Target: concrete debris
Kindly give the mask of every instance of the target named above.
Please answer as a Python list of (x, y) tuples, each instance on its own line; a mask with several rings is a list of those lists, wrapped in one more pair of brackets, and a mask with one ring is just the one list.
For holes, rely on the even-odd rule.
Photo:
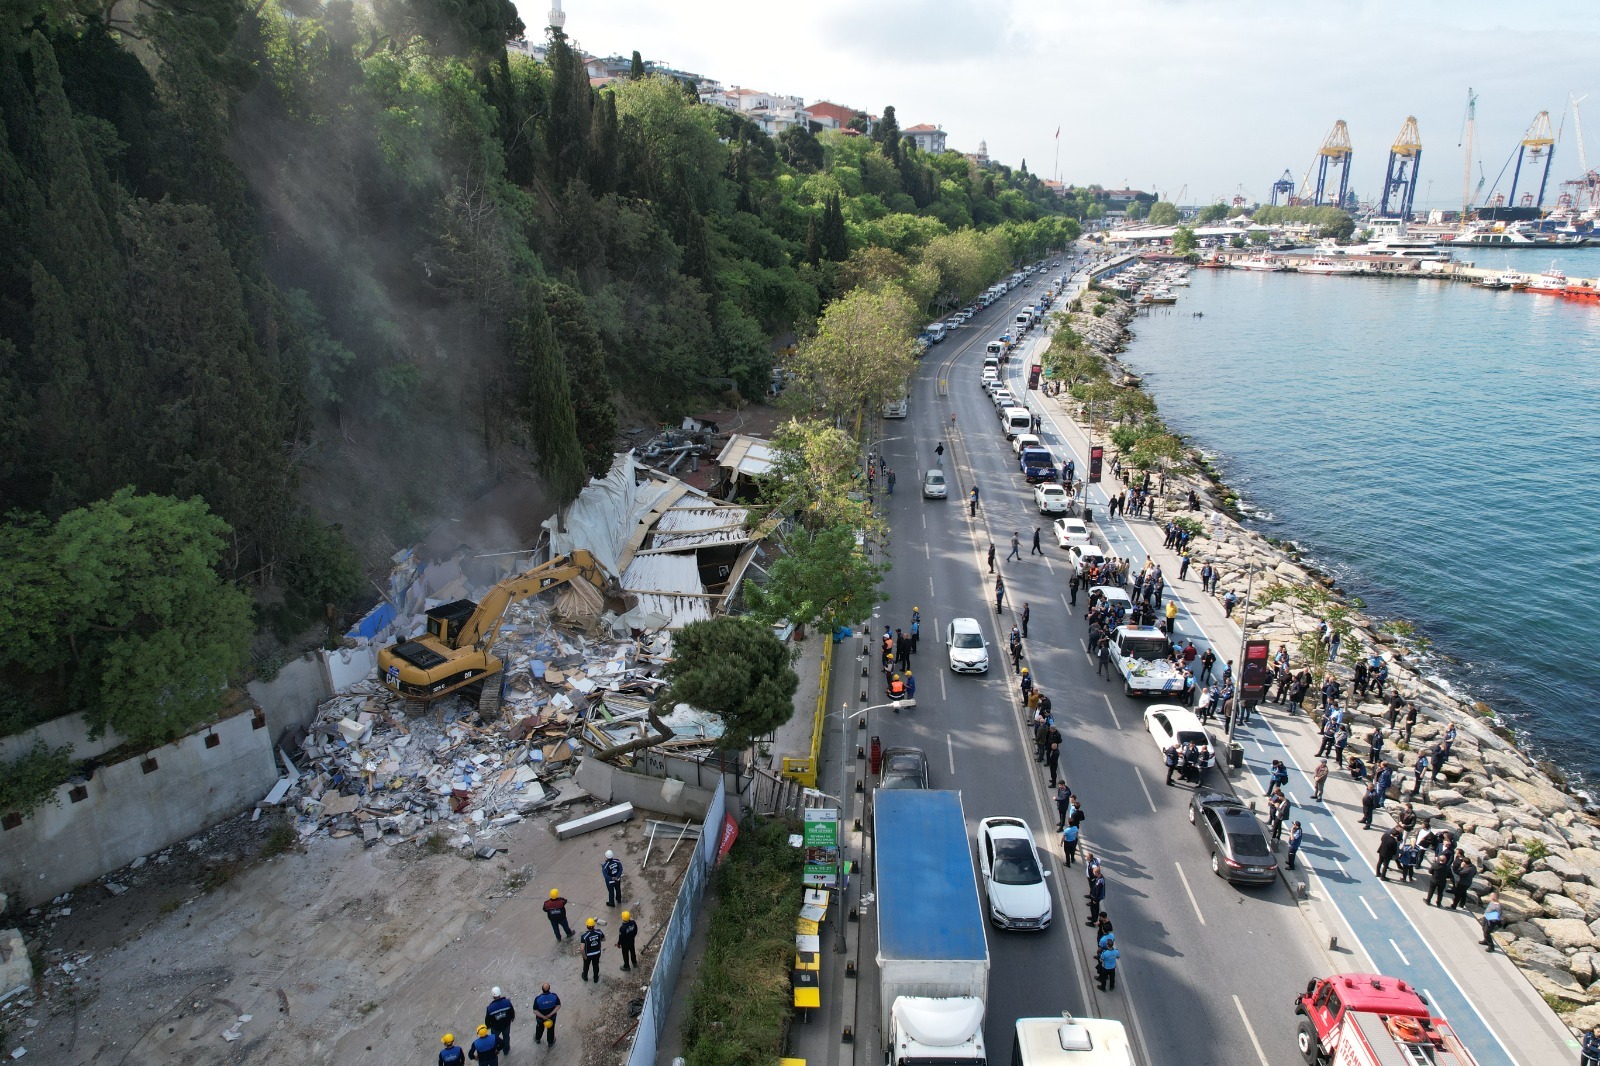
[[(495, 650), (507, 665), (502, 676), (490, 680), (502, 693), (498, 712), (486, 712), (464, 693), (435, 700), (418, 714), (371, 675), (323, 704), (299, 743), (287, 773), (262, 803), (280, 802), (292, 812), (298, 836), (360, 837), (364, 845), (404, 843), (442, 832), (448, 838), (467, 837), (468, 846), (488, 848), (493, 837), (538, 810), (583, 797), (575, 788), (564, 799), (561, 784), (588, 750), (612, 748), (649, 734), (649, 703), (665, 682), (656, 675), (670, 655), (670, 633), (634, 639), (580, 632), (556, 623), (560, 608), (539, 599), (514, 604), (506, 611)], [(686, 748), (711, 749), (714, 734), (706, 715), (685, 716), (680, 738), (668, 743), (683, 755)]]
[(634, 809), (631, 803), (625, 802), (579, 818), (558, 824), (555, 831), (557, 838), (563, 840), (623, 822), (631, 819)]
[(33, 980), (33, 971), (26, 944), (19, 930), (12, 928), (0, 931), (0, 988), (15, 989), (19, 986), (31, 987)]

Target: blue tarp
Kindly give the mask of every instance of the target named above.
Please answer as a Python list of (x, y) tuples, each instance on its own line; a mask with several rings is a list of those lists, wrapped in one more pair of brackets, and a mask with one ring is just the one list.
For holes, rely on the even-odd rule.
[(396, 616), (395, 608), (388, 601), (382, 601), (349, 630), (348, 636), (372, 639), (393, 621)]
[(952, 791), (880, 790), (874, 794), (880, 955), (887, 959), (936, 960), (987, 960), (983, 912), (980, 906), (959, 792)]

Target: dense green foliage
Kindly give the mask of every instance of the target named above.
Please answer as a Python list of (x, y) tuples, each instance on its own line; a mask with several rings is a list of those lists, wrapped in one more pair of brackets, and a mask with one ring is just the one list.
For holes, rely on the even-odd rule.
[[(1076, 235), (1076, 226), (1037, 177), (950, 154), (927, 156), (880, 124), (876, 138), (796, 130), (776, 139), (635, 62), (628, 76), (595, 90), (577, 48), (557, 34), (543, 63), (508, 54), (503, 43), (523, 30), (510, 0), (343, 2), (152, 1), (132, 22), (109, 27), (96, 4), (11, 5), (0, 21), (0, 507), (17, 514), (10, 536), (39, 539), (66, 516), (114, 499), (135, 540), (167, 537), (165, 509), (197, 497), (210, 512), (203, 542), (225, 616), (235, 619), (234, 586), (255, 599), (255, 624), (286, 639), (366, 588), (346, 536), (371, 566), (529, 459), (558, 506), (609, 465), (621, 396), (662, 417), (732, 388), (757, 397), (767, 389), (775, 336), (810, 332), (822, 308), (854, 287), (910, 302), (909, 320), (969, 298), (1001, 272)], [(202, 670), (178, 650), (211, 634), (140, 632), (171, 647), (147, 656), (130, 682), (174, 695), (134, 734), (151, 738), (176, 728), (237, 657), (213, 647)], [(101, 662), (57, 654), (62, 704), (111, 713), (96, 697), (116, 654)], [(0, 718), (37, 719), (13, 711), (17, 693), (0, 691)], [(85, 587), (87, 601), (117, 601), (117, 589)], [(899, 298), (878, 291), (888, 276), (903, 281)], [(133, 558), (102, 561), (107, 573), (131, 569)], [(0, 632), (0, 645), (25, 645), (29, 636)]]
[(36, 739), (30, 749), (8, 761), (0, 763), (0, 813), (14, 813), (26, 818), (46, 804), (60, 806), (59, 786), (66, 782), (71, 771), (71, 746), (51, 749), (42, 739)]
[(741, 750), (787, 721), (794, 713), (793, 698), (799, 679), (789, 664), (787, 649), (769, 627), (751, 619), (723, 616), (688, 624), (673, 637), (673, 658), (665, 671), (671, 685), (666, 699), (669, 704), (685, 703), (720, 716), (725, 729), (718, 745), (729, 750)]
[(1319, 236), (1336, 238), (1341, 240), (1349, 238), (1354, 231), (1354, 221), (1347, 211), (1334, 206), (1274, 206), (1268, 205), (1256, 209), (1252, 214), (1252, 221), (1265, 225), (1278, 225), (1286, 223), (1305, 223), (1317, 227)]
[(780, 820), (746, 819), (729, 854), (713, 873), (714, 908), (707, 919), (706, 950), (690, 996), (684, 1027), (685, 1057), (690, 1066), (739, 1066), (774, 1062), (783, 1055), (787, 1028), (794, 1015), (789, 974), (794, 953), (794, 919), (802, 901), (802, 852), (788, 843), (788, 834), (799, 831), (796, 825)]

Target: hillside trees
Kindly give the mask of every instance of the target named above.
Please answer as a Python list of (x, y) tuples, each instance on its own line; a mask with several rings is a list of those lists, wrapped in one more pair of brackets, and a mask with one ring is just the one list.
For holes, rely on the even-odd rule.
[(888, 286), (876, 292), (855, 288), (824, 309), (815, 333), (803, 339), (788, 368), (794, 379), (784, 395), (797, 410), (821, 410), (831, 416), (853, 416), (858, 410), (875, 408), (898, 393), (907, 380), (914, 362), (913, 338), (914, 308), (901, 289)]

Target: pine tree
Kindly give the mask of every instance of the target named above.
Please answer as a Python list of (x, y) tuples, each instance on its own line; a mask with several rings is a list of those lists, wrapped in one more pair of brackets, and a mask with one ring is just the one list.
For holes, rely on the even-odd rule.
[(819, 232), (816, 217), (809, 218), (805, 244), (804, 261), (810, 265), (815, 265), (821, 260), (821, 252)]
[(632, 54), (630, 73), (631, 80), (640, 80), (646, 76), (646, 69), (640, 52), (636, 49)]
[(588, 138), (592, 125), (592, 94), (586, 69), (563, 35), (552, 33), (547, 58), (550, 69), (550, 103), (546, 123), (546, 139), (557, 186), (564, 187), (568, 179), (583, 174), (589, 151)]
[(550, 319), (547, 313), (542, 285), (532, 281), (526, 293), (526, 310), (519, 336), (514, 339), (517, 386), (517, 410), (535, 452), (536, 465), (559, 509), (563, 509), (578, 496), (585, 482), (584, 454), (578, 438), (569, 375)]
[(607, 90), (598, 94), (593, 110), (590, 138), (591, 149), (587, 171), (589, 186), (598, 197), (616, 190), (618, 182), (619, 131), (615, 95)]

